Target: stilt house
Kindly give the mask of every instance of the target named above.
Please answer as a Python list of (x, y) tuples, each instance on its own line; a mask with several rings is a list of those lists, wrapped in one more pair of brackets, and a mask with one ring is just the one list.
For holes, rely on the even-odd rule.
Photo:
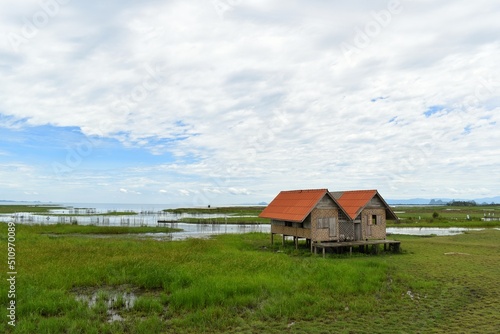
[(312, 247), (314, 243), (323, 242), (336, 242), (381, 239), (386, 239), (386, 219), (392, 219), (397, 220), (397, 216), (376, 190), (363, 190), (336, 192), (330, 192), (326, 189), (314, 189), (312, 190), (303, 190), (281, 191), (261, 213), (259, 217), (271, 219), (271, 242), (276, 234), (282, 234), (283, 240), (287, 236), (293, 236), (296, 246), (299, 238), (305, 238), (308, 244)]

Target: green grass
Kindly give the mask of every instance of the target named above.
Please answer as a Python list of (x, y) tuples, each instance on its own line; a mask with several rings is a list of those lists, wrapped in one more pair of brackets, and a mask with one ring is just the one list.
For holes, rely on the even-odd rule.
[(186, 213), (189, 214), (223, 214), (227, 215), (226, 217), (208, 218), (188, 217), (190, 218), (182, 218), (179, 220), (186, 223), (207, 224), (266, 224), (270, 223), (269, 219), (259, 218), (258, 216), (262, 211), (265, 208), (261, 206), (253, 206), (249, 207), (243, 206), (245, 207), (224, 207), (202, 208), (186, 208), (168, 209), (162, 210), (169, 213), (178, 214)]
[(66, 208), (60, 206), (54, 205), (4, 205), (0, 205), (0, 214), (16, 213), (20, 212), (41, 213), (46, 213), (50, 212), (50, 210), (60, 209), (64, 209)]
[(261, 218), (255, 216), (251, 217), (229, 217), (207, 218), (181, 218), (180, 221), (185, 223), (206, 224), (226, 224), (224, 223), (231, 224), (269, 224), (270, 220), (265, 218)]
[[(482, 221), (482, 218), (494, 213), (494, 217), (500, 217), (500, 206), (495, 206), (489, 205), (487, 206), (473, 206), (469, 207), (455, 206), (408, 206), (406, 207), (400, 206), (393, 208), (400, 220), (398, 224), (388, 220), (388, 226), (404, 226), (427, 227), (500, 227), (500, 221)], [(432, 216), (437, 212), (437, 217)]]
[(191, 214), (223, 214), (227, 215), (226, 217), (210, 218), (200, 218), (196, 217), (182, 218), (179, 220), (186, 223), (209, 224), (266, 224), (270, 223), (269, 219), (259, 218), (258, 216), (265, 207), (261, 206), (252, 206), (248, 207), (244, 206), (245, 207), (225, 207), (203, 208), (186, 208), (168, 209), (162, 210), (169, 213), (180, 214), (184, 213)]
[[(31, 333), (290, 333), (438, 333), (462, 332), (496, 333), (500, 322), (500, 285), (500, 231), (488, 230), (447, 237), (423, 237), (398, 236), (403, 250), (401, 254), (384, 253), (375, 257), (358, 253), (352, 256), (328, 254), (326, 259), (311, 254), (305, 246), (296, 251), (291, 244), (270, 246), (268, 234), (221, 235), (214, 239), (192, 239), (176, 242), (164, 242), (116, 238), (103, 240), (76, 237), (54, 238), (41, 233), (39, 226), (17, 226), (17, 325), (15, 331), (4, 321), (0, 322), (0, 332)], [(114, 307), (124, 321), (109, 322), (105, 295), (92, 307), (76, 300), (74, 291), (89, 289), (106, 292), (109, 287), (121, 288), (125, 286), (141, 292), (133, 308), (126, 311), (119, 300)], [(0, 248), (6, 249), (7, 224), (0, 224)], [(0, 301), (3, 306), (8, 302), (6, 284), (1, 284)], [(6, 320), (6, 309), (2, 306), (1, 317)], [(0, 270), (7, 272), (6, 264), (3, 260)]]
[(62, 224), (39, 225), (25, 225), (17, 224), (17, 231), (40, 234), (125, 234), (148, 233), (157, 233), (161, 232), (168, 233), (182, 231), (182, 229), (178, 229), (165, 227), (146, 227), (148, 226), (136, 227), (110, 226), (82, 225)]
[(70, 217), (77, 216), (116, 216), (133, 215), (137, 215), (137, 212), (129, 211), (109, 211), (105, 213), (80, 213), (68, 214), (52, 213), (51, 210), (63, 209), (67, 209), (69, 208), (57, 205), (0, 205), (0, 214), (16, 213), (25, 212), (39, 214), (43, 214), (47, 216), (66, 216)]
[(234, 215), (253, 216), (257, 217), (261, 213), (265, 206), (236, 206), (232, 207), (222, 207), (200, 208), (184, 208), (168, 209), (162, 210), (165, 212), (177, 214), (187, 213), (192, 214), (223, 214)]
[(84, 213), (86, 214), (79, 213), (69, 214), (53, 213), (49, 213), (45, 215), (47, 216), (57, 216), (68, 217), (89, 216), (121, 216), (134, 215), (138, 215), (138, 213), (137, 212), (129, 211), (108, 211), (110, 212), (100, 213)]

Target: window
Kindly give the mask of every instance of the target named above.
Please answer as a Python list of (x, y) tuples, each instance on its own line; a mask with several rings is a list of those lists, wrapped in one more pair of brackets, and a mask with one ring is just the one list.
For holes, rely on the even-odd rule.
[(329, 223), (328, 218), (318, 218), (317, 228), (329, 228)]
[(371, 221), (373, 225), (377, 225), (377, 215), (372, 215), (371, 220)]

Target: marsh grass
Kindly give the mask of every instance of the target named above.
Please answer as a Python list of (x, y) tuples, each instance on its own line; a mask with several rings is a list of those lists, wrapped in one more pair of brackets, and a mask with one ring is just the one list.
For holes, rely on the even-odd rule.
[[(499, 323), (500, 289), (497, 283), (500, 276), (500, 231), (489, 230), (448, 237), (434, 237), (426, 238), (398, 236), (402, 243), (403, 254), (383, 253), (377, 256), (362, 254), (328, 254), (326, 258), (310, 254), (305, 245), (297, 251), (292, 244), (269, 246), (269, 235), (257, 233), (218, 236), (214, 239), (190, 239), (178, 242), (161, 242), (149, 240), (113, 239), (104, 240), (73, 237), (51, 239), (34, 228), (28, 226), (18, 229), (18, 282), (17, 308), (18, 324), (15, 331), (3, 321), (0, 325), (0, 331), (22, 333), (204, 333), (224, 332), (273, 333), (291, 332), (304, 333), (342, 333), (385, 332), (394, 333), (461, 332), (474, 328), (477, 332), (494, 333)], [(123, 308), (120, 301), (108, 306), (109, 295), (103, 287), (119, 287), (142, 292), (130, 309)], [(76, 299), (74, 292), (80, 289), (104, 289), (93, 308)], [(109, 307), (116, 308), (123, 320), (109, 322)], [(7, 290), (3, 283), (0, 293), (1, 305), (7, 304)], [(6, 235), (6, 224), (1, 224), (2, 235)], [(6, 239), (2, 238), (1, 247), (5, 247)], [(0, 314), (5, 319), (5, 307)]]
[(49, 213), (51, 209), (52, 210), (59, 209), (63, 209), (65, 208), (60, 206), (54, 205), (13, 205), (7, 204), (9, 205), (2, 205), (4, 204), (0, 205), (0, 212), (1, 214), (12, 213), (24, 212), (39, 213)]
[(238, 217), (233, 217), (229, 216), (229, 217), (205, 218), (181, 218), (179, 221), (186, 223), (207, 224), (220, 224), (218, 225), (227, 224), (269, 224), (269, 219), (264, 218), (260, 218), (256, 216)]
[(395, 226), (438, 227), (500, 227), (500, 221), (481, 221), (485, 217), (500, 217), (500, 205), (488, 205), (486, 206), (472, 206), (468, 207), (458, 206), (399, 206), (394, 208), (401, 222), (397, 224), (392, 221), (388, 221), (388, 226)]
[(166, 209), (162, 211), (177, 214), (187, 213), (190, 214), (218, 214), (237, 215), (258, 216), (266, 206), (234, 206), (232, 207), (224, 207), (202, 208), (186, 208)]
[(148, 233), (169, 233), (181, 231), (183, 229), (178, 229), (166, 227), (151, 227), (145, 226), (137, 227), (115, 226), (78, 225), (70, 224), (61, 224), (37, 224), (29, 225), (17, 224), (17, 230), (22, 232), (25, 231), (29, 231), (29, 233), (42, 234), (62, 235), (67, 234), (125, 234)]
[(138, 213), (133, 211), (108, 211), (110, 212), (94, 213), (74, 213), (70, 214), (54, 213), (49, 213), (45, 214), (45, 216), (49, 216), (70, 217), (75, 217), (96, 216), (127, 216), (138, 215)]

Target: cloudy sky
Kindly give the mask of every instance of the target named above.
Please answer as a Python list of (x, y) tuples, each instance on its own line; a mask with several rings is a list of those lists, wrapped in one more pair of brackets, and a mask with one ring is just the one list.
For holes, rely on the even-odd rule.
[(97, 1), (55, 0), (1, 1), (0, 7), (0, 199), (81, 202), (162, 203), (192, 205), (253, 203), (271, 200), (280, 190), (310, 188), (337, 190), (377, 188), (385, 198), (398, 199), (418, 197), (474, 198), (500, 195), (500, 19), (500, 3), (494, 0), (450, 1), (198, 0)]

